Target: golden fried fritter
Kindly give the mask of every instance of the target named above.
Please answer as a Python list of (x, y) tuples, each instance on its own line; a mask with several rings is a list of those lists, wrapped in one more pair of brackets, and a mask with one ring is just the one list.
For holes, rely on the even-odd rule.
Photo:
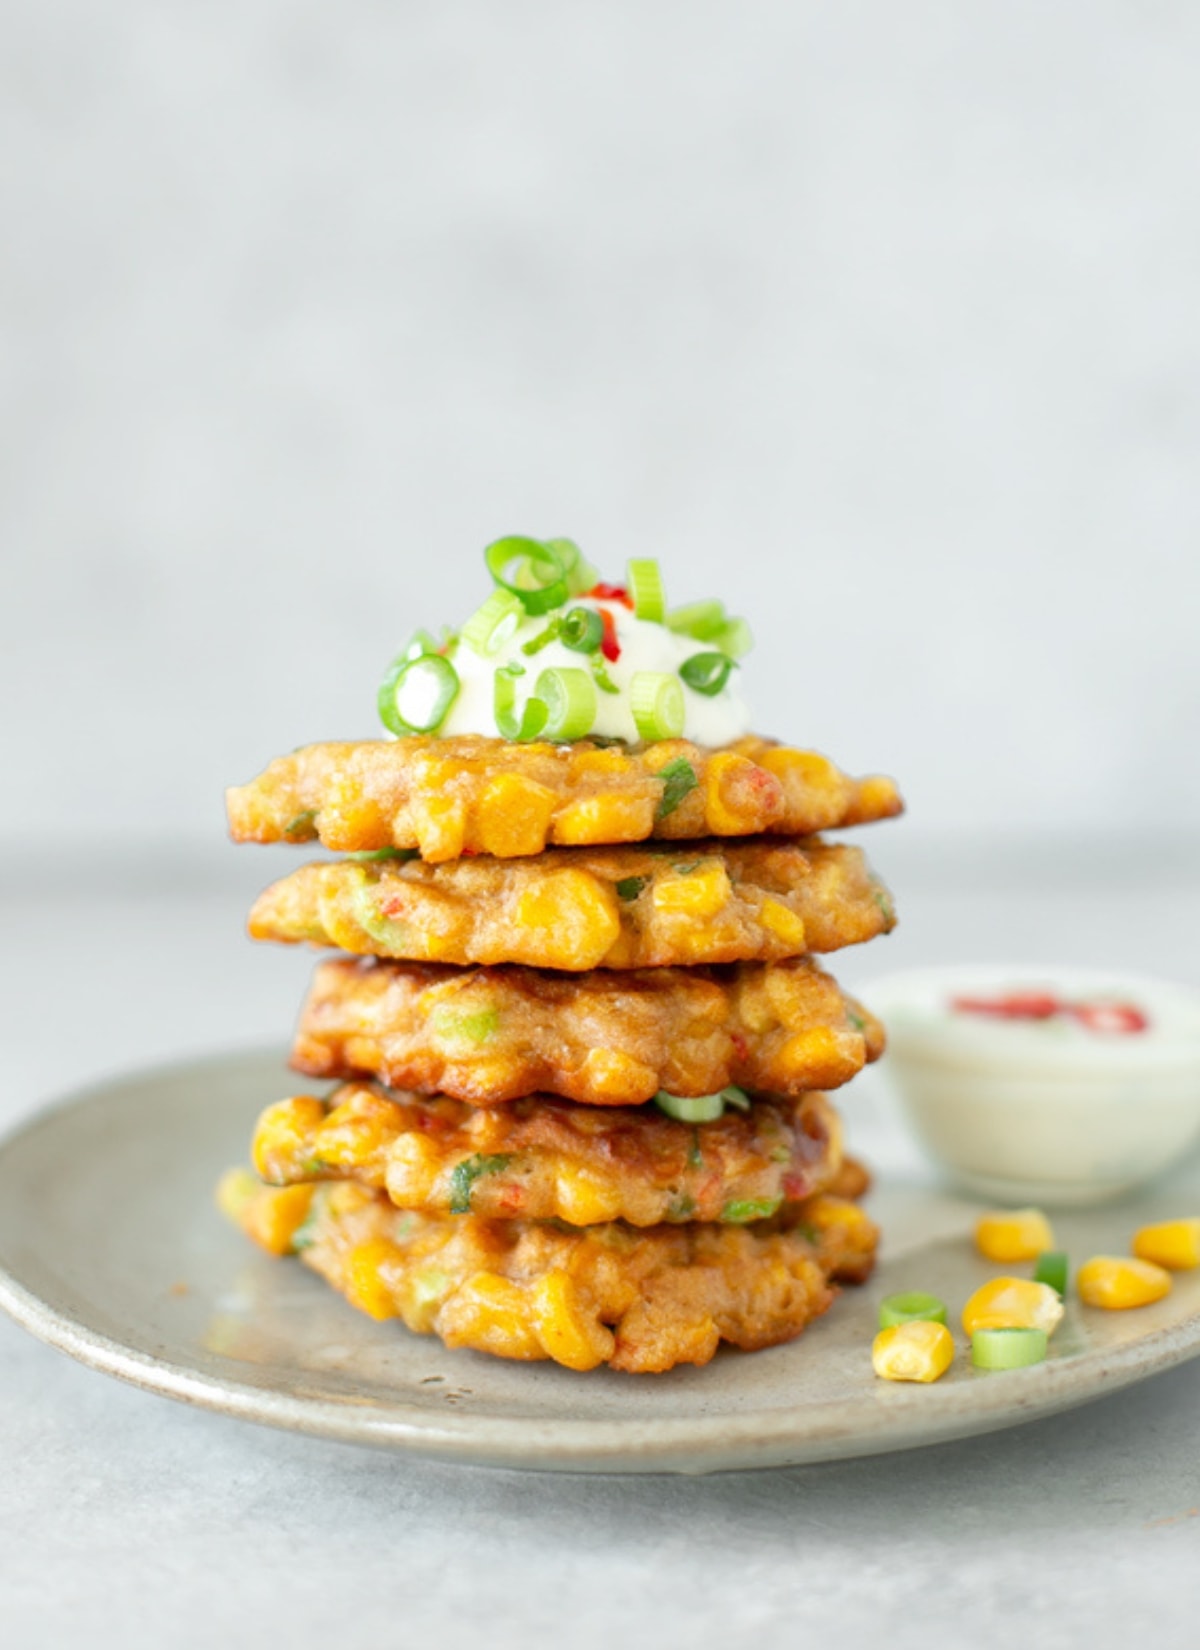
[(620, 1219), (642, 1228), (666, 1222), (707, 1221), (740, 1224), (769, 1217), (785, 1203), (801, 1200), (829, 1187), (842, 1162), (840, 1121), (823, 1095), (756, 1098), (747, 1112), (730, 1109), (716, 1120), (695, 1126), (672, 1119), (654, 1105), (600, 1109), (535, 1095), (489, 1111), (447, 1098), (384, 1093), (370, 1084), (346, 1084), (325, 1100), (297, 1095), (265, 1109), (258, 1122), (253, 1143), (253, 1164), (264, 1181), (278, 1186), (341, 1177), (387, 1191), (395, 1206), (428, 1214), (473, 1214), (494, 1218), (560, 1219), (581, 1227)]
[(894, 926), (891, 901), (858, 849), (807, 839), (797, 842), (702, 843), (683, 850), (637, 847), (554, 849), (532, 859), (469, 858), (442, 865), (395, 861), (310, 863), (268, 888), (253, 906), (248, 929), (254, 938), (337, 946), (352, 953), (458, 964), (514, 963), (574, 972), (600, 967), (622, 969), (780, 959), (866, 941)]
[(537, 855), (547, 844), (584, 845), (769, 833), (799, 835), (894, 816), (903, 806), (893, 781), (884, 777), (849, 778), (824, 757), (749, 736), (720, 749), (705, 749), (680, 739), (638, 747), (603, 748), (588, 740), (564, 745), (511, 743), (502, 739), (466, 735), (313, 745), (277, 759), (254, 781), (226, 793), (230, 830), (236, 841), (319, 841), (334, 850), (416, 849), (430, 864), (477, 852), (505, 858)]
[(683, 1097), (710, 1094), (730, 1085), (787, 1095), (843, 1084), (883, 1051), (883, 1027), (809, 958), (771, 964), (739, 964), (720, 969), (598, 971), (569, 976), (515, 966), (467, 968), (361, 959), (334, 959), (317, 965), (293, 1046), (291, 1065), (311, 1076), (344, 1078), (372, 1076), (393, 1087), (490, 1105), (541, 1092), (598, 1105), (636, 1105), (663, 1090)]
[(602, 1365), (637, 1373), (659, 1373), (683, 1363), (706, 1364), (723, 1339), (745, 1349), (761, 1349), (793, 1339), (833, 1302), (829, 1280), (863, 1281), (872, 1268), (878, 1232), (856, 1204), (824, 1194), (788, 1207), (787, 1214), (749, 1226), (689, 1225), (636, 1229), (618, 1222), (578, 1230), (525, 1220), (492, 1221), (476, 1216), (434, 1217), (396, 1210), (383, 1193), (350, 1183), (279, 1190), (253, 1185), (252, 1178), (235, 1170), (218, 1191), (221, 1204), (248, 1234), (276, 1254), (291, 1248), (355, 1306), (379, 1320), (397, 1317), (414, 1332), (437, 1334), (445, 1344), (527, 1361), (551, 1359), (580, 1372)]

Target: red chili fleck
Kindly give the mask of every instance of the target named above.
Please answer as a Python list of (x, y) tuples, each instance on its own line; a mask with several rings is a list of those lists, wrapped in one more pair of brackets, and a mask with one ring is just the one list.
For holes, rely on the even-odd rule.
[(513, 1186), (501, 1188), (497, 1200), (503, 1210), (507, 1213), (515, 1213), (522, 1207), (524, 1200), (524, 1194), (521, 1188)]
[(739, 1061), (745, 1063), (749, 1053), (749, 1046), (746, 1037), (738, 1031), (734, 1030), (729, 1033), (732, 1044)]
[(1003, 996), (992, 998), (959, 997), (951, 999), (951, 1006), (954, 1010), (1008, 1018), (1050, 1019), (1065, 1007), (1052, 993), (1031, 991), (1014, 991)]
[(586, 596), (593, 599), (619, 602), (626, 606), (629, 610), (633, 612), (633, 603), (626, 588), (618, 585), (603, 582), (599, 582), (586, 592)]
[(800, 1173), (790, 1172), (782, 1177), (781, 1188), (786, 1199), (790, 1201), (799, 1201), (811, 1195), (812, 1189), (811, 1177)]
[(601, 643), (601, 652), (608, 661), (614, 663), (619, 659), (621, 650), (617, 637), (615, 622), (611, 611), (604, 609), (600, 610), (603, 627), (603, 635)]
[(1150, 1023), (1147, 1015), (1131, 1003), (1084, 1003), (1067, 1005), (1079, 1022), (1090, 1030), (1106, 1033), (1134, 1034), (1146, 1031)]

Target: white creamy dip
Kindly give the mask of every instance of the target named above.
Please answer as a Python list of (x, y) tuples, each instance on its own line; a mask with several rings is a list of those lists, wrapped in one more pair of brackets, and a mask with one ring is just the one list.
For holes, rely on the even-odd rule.
[[(526, 670), (516, 683), (516, 711), (518, 716), (544, 668), (589, 669), (588, 657), (553, 640), (530, 656), (522, 648), (545, 631), (554, 615), (526, 616), (495, 652), (483, 657), (461, 639), (451, 659), (461, 684), (456, 698), (437, 730), (439, 735), (498, 735), (494, 706), (496, 669), (516, 662)], [(630, 703), (630, 682), (637, 671), (677, 674), (681, 665), (695, 654), (714, 651), (714, 645), (675, 633), (660, 623), (639, 619), (621, 602), (582, 596), (572, 598), (563, 612), (576, 607), (611, 613), (621, 654), (615, 662), (600, 656), (603, 667), (618, 692), (596, 691), (596, 716), (591, 732), (602, 737), (636, 742), (639, 738)], [(681, 736), (703, 746), (721, 746), (747, 733), (751, 726), (750, 710), (741, 690), (741, 669), (735, 666), (722, 690), (709, 697), (681, 682), (685, 706), (685, 721)]]

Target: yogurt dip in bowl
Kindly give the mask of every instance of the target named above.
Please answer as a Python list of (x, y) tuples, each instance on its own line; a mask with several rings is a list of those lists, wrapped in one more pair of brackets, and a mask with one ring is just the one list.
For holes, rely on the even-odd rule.
[(1179, 1161), (1200, 1134), (1200, 990), (1139, 976), (1071, 968), (998, 964), (924, 969), (893, 975), (864, 988), (864, 998), (889, 1028), (885, 1066), (920, 1143), (955, 1183), (991, 1200), (1073, 1207), (1113, 1199)]

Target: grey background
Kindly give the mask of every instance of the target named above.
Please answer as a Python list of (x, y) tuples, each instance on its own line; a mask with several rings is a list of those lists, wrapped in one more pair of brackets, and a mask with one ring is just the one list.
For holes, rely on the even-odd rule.
[(1196, 647), (1200, 222), (1200, 9), (1181, 3), (697, 3), (315, 4), (302, 0), (12, 4), (0, 7), (0, 167), (5, 227), (0, 274), (0, 696), (6, 788), (0, 845), (216, 851), (221, 789), (297, 743), (373, 733), (376, 680), (411, 627), (464, 617), (485, 592), (479, 549), (500, 532), (571, 533), (614, 574), (629, 554), (659, 554), (675, 601), (718, 592), (751, 619), (760, 641), (745, 677), (762, 728), (903, 779), (916, 833), (1194, 831), (1200, 788), (1191, 747), (1200, 701)]

